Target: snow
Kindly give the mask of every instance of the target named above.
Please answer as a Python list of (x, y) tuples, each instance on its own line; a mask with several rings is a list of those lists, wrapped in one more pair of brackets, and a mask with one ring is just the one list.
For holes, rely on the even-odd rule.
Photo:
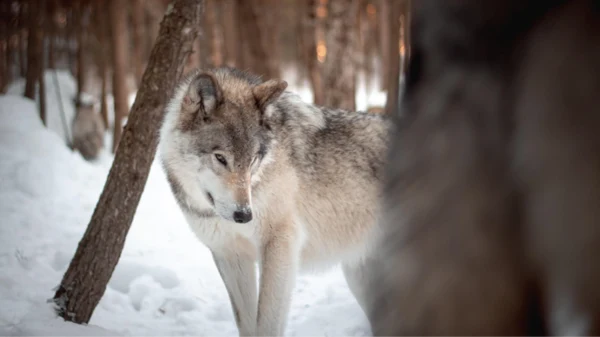
[[(84, 232), (100, 194), (113, 158), (106, 151), (95, 162), (88, 162), (64, 145), (65, 135), (61, 130), (56, 99), (48, 84), (49, 129), (44, 128), (39, 119), (35, 102), (24, 98), (17, 82), (12, 85), (8, 95), (0, 96), (0, 208), (0, 326), (0, 335), (61, 335), (65, 336), (144, 335), (191, 335), (234, 336), (237, 332), (227, 293), (208, 250), (194, 237), (172, 195), (160, 165), (154, 163), (120, 260), (106, 291), (88, 326), (65, 322), (56, 316), (47, 300), (53, 296), (53, 290), (59, 283)], [(367, 319), (351, 294), (338, 267), (329, 272), (317, 275), (303, 275), (298, 278), (286, 332), (290, 336), (345, 335), (370, 335)], [(73, 81), (69, 74), (59, 73), (66, 111), (73, 114), (72, 100), (67, 97), (74, 93), (74, 87), (61, 83)]]

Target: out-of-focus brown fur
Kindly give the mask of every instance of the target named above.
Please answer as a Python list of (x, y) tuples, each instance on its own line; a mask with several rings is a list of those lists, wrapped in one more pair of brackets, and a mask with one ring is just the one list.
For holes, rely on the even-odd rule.
[(600, 334), (600, 137), (600, 3), (592, 0), (554, 1), (450, 1), (416, 0), (414, 4), (412, 57), (405, 94), (391, 148), (382, 218), (383, 231), (369, 276), (370, 318), (374, 335), (453, 335)]
[(91, 160), (96, 158), (104, 145), (104, 141), (103, 137), (104, 131), (104, 126), (100, 115), (94, 110), (93, 105), (89, 105), (79, 104), (73, 124), (73, 149), (79, 151), (86, 160)]

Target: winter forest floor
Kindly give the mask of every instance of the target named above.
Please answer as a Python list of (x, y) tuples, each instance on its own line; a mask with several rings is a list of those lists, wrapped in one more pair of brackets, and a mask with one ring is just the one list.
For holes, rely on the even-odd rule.
[[(160, 165), (154, 163), (121, 258), (106, 291), (89, 324), (85, 326), (65, 322), (56, 316), (47, 301), (53, 294), (85, 230), (103, 186), (113, 157), (106, 150), (95, 162), (86, 162), (81, 156), (66, 147), (52, 78), (47, 74), (49, 130), (42, 125), (34, 102), (21, 97), (22, 83), (14, 83), (7, 94), (0, 97), (0, 335), (194, 335), (227, 336), (238, 335), (227, 294), (209, 252), (193, 235), (185, 221), (171, 193)], [(370, 335), (366, 318), (348, 289), (340, 268), (323, 274), (299, 276), (295, 290), (286, 333), (290, 336)], [(61, 92), (69, 122), (74, 114), (70, 97), (74, 92), (74, 80), (65, 73), (59, 73)], [(358, 108), (365, 108), (367, 99), (363, 96)]]

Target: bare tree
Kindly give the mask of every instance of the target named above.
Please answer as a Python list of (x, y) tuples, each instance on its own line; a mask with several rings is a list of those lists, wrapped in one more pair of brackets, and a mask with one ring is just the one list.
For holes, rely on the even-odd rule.
[(64, 319), (78, 323), (87, 323), (106, 289), (107, 284), (119, 259), (130, 226), (146, 182), (155, 153), (158, 141), (157, 130), (163, 115), (167, 100), (172, 94), (177, 81), (183, 70), (184, 61), (196, 36), (197, 28), (200, 23), (202, 0), (175, 0), (161, 23), (159, 35), (153, 50), (119, 147), (103, 191), (87, 229), (54, 297), (59, 313)]
[(279, 70), (276, 65), (269, 52), (269, 39), (259, 23), (259, 19), (260, 3), (263, 1), (257, 0), (237, 0), (240, 32), (239, 37), (243, 44), (242, 50), (247, 52), (242, 55), (242, 68), (249, 69), (253, 72), (266, 78), (275, 78), (279, 76)]
[(30, 20), (28, 20), (28, 14), (27, 12), (28, 2), (24, 1), (19, 4), (17, 26), (17, 31), (19, 59), (19, 68), (21, 77), (26, 77), (27, 71), (27, 45), (28, 43), (27, 26), (30, 25)]
[(87, 68), (85, 63), (87, 46), (86, 44), (87, 36), (87, 25), (86, 10), (87, 4), (82, 1), (76, 1), (74, 7), (75, 18), (77, 21), (77, 30), (76, 34), (77, 44), (77, 50), (76, 54), (77, 62), (77, 70), (76, 72), (77, 86), (76, 101), (78, 105), (81, 101), (81, 96), (84, 89), (85, 81), (85, 75)]
[(397, 110), (399, 99), (400, 58), (399, 50), (400, 46), (400, 13), (404, 0), (400, 1), (391, 1), (390, 5), (390, 9), (388, 13), (388, 19), (390, 31), (389, 50), (388, 60), (389, 60), (388, 68), (386, 71), (388, 74), (386, 87), (387, 87), (386, 113), (391, 114)]
[(112, 62), (113, 64), (112, 89), (114, 100), (114, 124), (113, 153), (117, 149), (122, 133), (122, 123), (128, 112), (127, 91), (126, 81), (127, 69), (128, 40), (127, 31), (127, 3), (120, 0), (110, 0), (109, 10), (111, 26)]
[(5, 1), (0, 3), (0, 72), (0, 93), (3, 93), (6, 86), (9, 82), (10, 72), (10, 34), (9, 23), (11, 18), (10, 11), (9, 3)]
[(222, 0), (222, 11), (224, 46), (224, 54), (225, 64), (229, 66), (239, 66), (240, 62), (238, 48), (239, 50), (238, 30), (236, 26), (237, 11), (236, 0)]
[(326, 34), (326, 39), (327, 53), (323, 68), (323, 90), (325, 95), (324, 102), (325, 106), (340, 108), (348, 110), (355, 110), (356, 76), (356, 57), (358, 46), (355, 39), (356, 31), (356, 17), (359, 6), (359, 0), (329, 0)]
[(44, 125), (47, 125), (46, 93), (45, 82), (45, 57), (44, 46), (45, 34), (44, 32), (47, 25), (46, 22), (47, 17), (46, 10), (46, 3), (42, 3), (44, 4), (39, 4), (39, 17), (37, 18), (38, 22), (36, 34), (38, 34), (38, 40), (39, 46), (37, 46), (37, 51), (40, 53), (39, 58), (39, 64), (37, 70), (38, 81), (39, 95), (39, 105), (40, 117)]
[(44, 30), (45, 2), (35, 3), (31, 1), (28, 7), (29, 26), (28, 31), (27, 63), (26, 83), (24, 92), (24, 96), (34, 100), (36, 99), (36, 84), (39, 84), (40, 104), (40, 117), (45, 125), (46, 123), (45, 100), (42, 94), (45, 96), (45, 89), (43, 84), (44, 60), (44, 51), (43, 47), (44, 37)]
[(58, 0), (53, 0), (48, 2), (48, 15), (46, 19), (46, 26), (48, 45), (48, 68), (52, 69), (56, 69), (56, 41), (57, 29), (55, 20), (55, 16), (58, 8)]
[(387, 89), (389, 75), (388, 77), (389, 66), (390, 64), (389, 58), (390, 54), (390, 23), (389, 19), (390, 7), (390, 0), (379, 0), (378, 5), (378, 11), (380, 19), (378, 23), (379, 25), (379, 42), (381, 78), (381, 85), (380, 85), (383, 90)]
[(205, 0), (205, 15), (204, 28), (206, 46), (205, 48), (211, 52), (208, 58), (210, 66), (218, 67), (223, 65), (223, 43), (221, 26), (217, 16), (217, 4), (215, 0)]
[(133, 52), (132, 56), (136, 85), (140, 86), (141, 79), (144, 69), (144, 54), (146, 49), (145, 28), (145, 10), (143, 0), (132, 0), (132, 11), (131, 13), (133, 29)]
[(298, 3), (305, 6), (300, 7), (298, 12), (302, 18), (302, 29), (301, 36), (303, 57), (313, 93), (313, 102), (318, 105), (323, 105), (325, 101), (322, 84), (321, 71), (318, 59), (317, 58), (317, 33), (318, 19), (316, 14), (318, 6), (318, 0), (310, 0), (306, 1), (299, 1)]
[[(110, 43), (108, 43), (108, 28), (103, 18), (98, 15), (93, 15), (94, 31), (96, 37), (97, 43), (94, 54), (97, 67), (101, 82), (100, 103), (100, 113), (105, 129), (109, 129), (108, 106), (107, 100), (108, 82), (108, 68), (110, 57)], [(105, 4), (105, 0), (96, 0), (94, 4), (94, 10), (98, 12), (102, 11)]]
[(35, 89), (38, 78), (41, 65), (42, 47), (42, 43), (39, 25), (40, 21), (38, 20), (40, 8), (30, 0), (28, 11), (28, 30), (27, 53), (27, 61), (26, 82), (24, 96), (34, 100), (36, 91)]

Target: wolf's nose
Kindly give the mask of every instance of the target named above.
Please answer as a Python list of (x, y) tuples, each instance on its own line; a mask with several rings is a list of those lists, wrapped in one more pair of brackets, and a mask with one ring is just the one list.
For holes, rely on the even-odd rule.
[(234, 211), (233, 216), (234, 221), (237, 223), (246, 223), (252, 220), (252, 211), (249, 209), (245, 210)]

